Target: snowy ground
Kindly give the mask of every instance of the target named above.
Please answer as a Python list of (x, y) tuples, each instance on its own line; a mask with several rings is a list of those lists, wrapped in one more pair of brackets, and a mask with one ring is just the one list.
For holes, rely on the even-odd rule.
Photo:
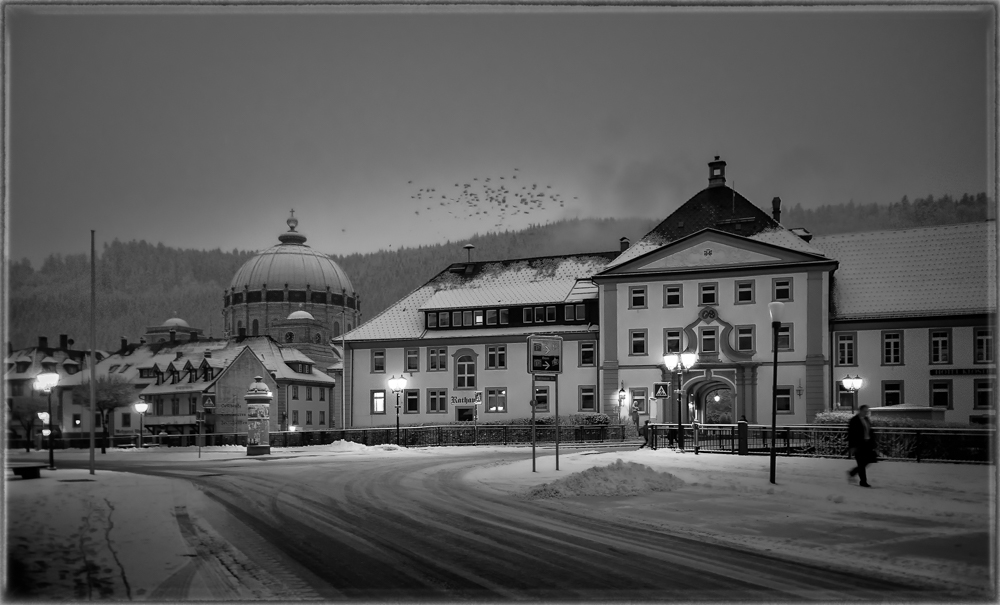
[[(666, 449), (621, 451), (562, 449), (559, 472), (551, 448), (540, 449), (535, 473), (529, 460), (481, 465), (466, 474), (471, 487), (537, 500), (540, 506), (563, 507), (586, 514), (617, 518), (708, 541), (730, 544), (837, 568), (864, 569), (896, 578), (928, 579), (965, 589), (970, 596), (992, 597), (995, 571), (995, 466), (882, 462), (870, 467), (871, 490), (847, 482), (848, 459), (778, 458), (776, 486), (768, 482), (768, 458), (674, 452)], [(207, 521), (207, 498), (185, 480), (101, 471), (62, 469), (42, 472), (42, 480), (21, 480), (7, 472), (6, 490), (8, 527), (7, 556), (44, 583), (38, 597), (57, 599), (100, 598), (101, 586), (112, 586), (115, 594), (137, 599), (165, 598), (164, 586), (177, 587), (188, 599), (280, 599), (289, 596), (281, 581), (251, 563), (244, 554), (224, 544)], [(371, 447), (340, 441), (332, 445), (272, 449), (272, 457), (322, 456), (347, 461), (356, 457), (451, 457), (471, 452), (469, 447), (421, 448)], [(169, 461), (198, 463), (198, 448), (157, 448), (142, 450), (110, 450), (101, 459), (127, 459), (158, 464)], [(185, 576), (185, 562), (199, 555), (191, 536), (198, 534), (198, 544), (214, 543), (225, 551), (228, 563), (214, 575)], [(243, 466), (257, 464), (240, 446), (202, 448), (200, 461)], [(59, 451), (56, 460), (88, 461), (89, 452)], [(47, 452), (8, 452), (8, 458), (47, 460)], [(483, 447), (503, 459), (513, 448)]]

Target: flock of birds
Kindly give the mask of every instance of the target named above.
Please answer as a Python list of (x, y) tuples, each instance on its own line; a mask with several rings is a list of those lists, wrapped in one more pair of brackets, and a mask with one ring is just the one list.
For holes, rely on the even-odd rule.
[[(552, 185), (524, 184), (524, 179), (519, 179), (520, 173), (519, 168), (513, 168), (514, 174), (496, 177), (474, 177), (471, 182), (459, 183), (444, 188), (427, 186), (418, 188), (409, 198), (422, 206), (414, 211), (415, 215), (443, 210), (457, 219), (495, 219), (495, 227), (500, 228), (508, 217), (527, 215), (556, 207), (563, 208), (566, 201), (561, 194), (552, 191)], [(414, 185), (414, 181), (410, 180), (407, 185)]]

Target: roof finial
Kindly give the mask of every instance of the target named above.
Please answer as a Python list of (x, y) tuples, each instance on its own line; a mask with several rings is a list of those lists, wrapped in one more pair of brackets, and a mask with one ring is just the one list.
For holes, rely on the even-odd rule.
[(290, 218), (286, 222), (289, 228), (289, 232), (294, 232), (298, 224), (298, 220), (294, 218), (294, 209), (290, 209)]

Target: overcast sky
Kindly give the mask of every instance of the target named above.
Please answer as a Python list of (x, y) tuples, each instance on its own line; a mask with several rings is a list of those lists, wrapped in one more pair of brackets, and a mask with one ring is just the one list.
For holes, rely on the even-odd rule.
[[(79, 7), (5, 5), (9, 84), (8, 211), (11, 258), (29, 257), (37, 268), (47, 254), (88, 252), (91, 228), (99, 241), (142, 239), (183, 248), (261, 249), (273, 245), (292, 207), (312, 246), (327, 253), (344, 254), (459, 239), (488, 231), (577, 216), (663, 217), (707, 185), (708, 163), (716, 154), (728, 162), (728, 183), (766, 210), (773, 196), (808, 207), (848, 201), (890, 203), (901, 198), (991, 191), (993, 154), (993, 7), (929, 9), (707, 8), (312, 7)], [(508, 190), (508, 205), (486, 192), (502, 182)], [(521, 205), (532, 186), (549, 194)]]

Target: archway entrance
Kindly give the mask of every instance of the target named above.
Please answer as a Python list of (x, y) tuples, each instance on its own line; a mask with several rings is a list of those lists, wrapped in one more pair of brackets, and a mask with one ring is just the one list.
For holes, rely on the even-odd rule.
[(704, 424), (730, 424), (736, 422), (736, 393), (731, 384), (726, 381), (715, 379), (711, 379), (698, 382), (690, 387), (691, 396), (689, 402), (689, 418)]

